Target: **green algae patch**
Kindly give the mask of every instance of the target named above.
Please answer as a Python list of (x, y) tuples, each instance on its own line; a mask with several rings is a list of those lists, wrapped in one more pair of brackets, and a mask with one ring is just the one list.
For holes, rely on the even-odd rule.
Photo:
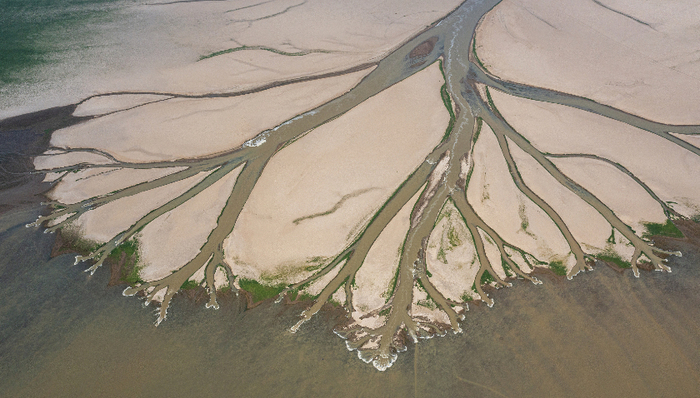
[(609, 253), (605, 252), (607, 253), (602, 253), (594, 256), (597, 259), (606, 262), (606, 263), (614, 265), (622, 269), (631, 268), (631, 263), (624, 260), (618, 255), (614, 253)]
[(554, 261), (550, 263), (549, 264), (549, 268), (557, 275), (562, 276), (566, 276), (567, 272), (566, 268), (561, 261)]
[(107, 259), (107, 263), (116, 263), (120, 265), (119, 274), (119, 281), (123, 282), (133, 287), (144, 282), (140, 276), (140, 273), (143, 267), (139, 262), (139, 245), (138, 240), (134, 239), (125, 241), (114, 249), (110, 253)]
[(309, 301), (313, 300), (317, 297), (315, 296), (310, 294), (302, 291), (302, 292), (296, 289), (291, 289), (287, 294), (288, 299), (293, 302), (296, 301)]
[(131, 265), (126, 265), (122, 267), (121, 280), (122, 281), (133, 287), (134, 286), (144, 283), (143, 279), (141, 279), (140, 274), (142, 267), (138, 265), (136, 261), (132, 262), (134, 263), (128, 262), (126, 263)]
[(200, 283), (191, 280), (187, 280), (180, 288), (182, 290), (192, 290), (196, 289), (200, 287)]
[(135, 240), (130, 240), (124, 242), (114, 249), (112, 251), (109, 255), (109, 258), (113, 260), (119, 260), (124, 253), (128, 257), (134, 256), (138, 257), (138, 242)]
[(99, 242), (82, 238), (77, 230), (73, 228), (62, 227), (58, 231), (58, 237), (56, 244), (60, 248), (54, 248), (54, 253), (51, 255), (65, 254), (63, 253), (75, 252), (83, 255), (87, 255), (97, 250), (101, 245)]
[[(111, 269), (110, 286), (124, 284), (133, 287), (144, 282), (140, 276), (143, 266), (139, 261), (139, 242), (135, 238), (124, 242), (111, 251), (105, 260), (104, 265)], [(59, 229), (56, 241), (52, 250), (52, 256), (71, 253), (76, 253), (83, 256), (87, 256), (99, 250), (104, 244), (88, 239), (82, 238), (78, 230), (71, 227), (64, 227)]]
[(264, 285), (254, 280), (242, 278), (238, 279), (238, 283), (241, 289), (249, 293), (250, 293), (253, 302), (257, 302), (265, 300), (276, 296), (285, 289), (285, 285), (281, 284), (269, 286), (270, 285)]
[(225, 285), (227, 286), (224, 286), (217, 290), (220, 291), (218, 292), (225, 293), (230, 292), (232, 289), (230, 285)]
[(492, 283), (490, 282), (495, 282), (495, 278), (487, 271), (484, 271), (481, 277), (481, 278), (480, 282), (482, 286), (488, 284)]
[(663, 224), (659, 223), (644, 223), (644, 227), (646, 228), (646, 232), (643, 235), (645, 238), (653, 236), (664, 236), (676, 238), (683, 238), (685, 237), (681, 231), (670, 221), (672, 220), (666, 220), (666, 223)]

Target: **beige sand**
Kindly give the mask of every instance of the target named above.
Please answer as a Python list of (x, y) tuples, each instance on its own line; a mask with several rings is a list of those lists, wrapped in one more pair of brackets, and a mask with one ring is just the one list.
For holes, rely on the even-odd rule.
[[(182, 2), (164, 5), (132, 4), (120, 5), (112, 19), (90, 31), (90, 47), (67, 39), (70, 52), (56, 62), (37, 71), (38, 82), (12, 88), (0, 100), (0, 118), (79, 101), (93, 94), (121, 91), (199, 93), (228, 91), (253, 87), (298, 76), (336, 71), (377, 59), (459, 5), (460, 0), (442, 0), (429, 2), (393, 0), (377, 3), (361, 1), (283, 0), (267, 2), (230, 0), (226, 1)], [(290, 53), (311, 50), (324, 51), (297, 56), (286, 56), (263, 51), (246, 51), (227, 54), (200, 61), (202, 56), (242, 46), (262, 46)]]
[(336, 77), (284, 86), (245, 96), (228, 98), (186, 99), (180, 98), (146, 105), (130, 110), (106, 116), (54, 132), (51, 143), (59, 147), (89, 147), (106, 150), (122, 161), (143, 161), (170, 160), (188, 157), (202, 156), (235, 148), (263, 130), (272, 128), (279, 124), (344, 93), (357, 84), (368, 71), (364, 71)]
[[(542, 261), (552, 261), (567, 254), (571, 250), (559, 230), (546, 213), (518, 190), (513, 181), (495, 136), (489, 125), (484, 125), (474, 150), (474, 170), (467, 192), (468, 199), (476, 211), (488, 225), (498, 232), (505, 241), (529, 253)], [(492, 250), (489, 259), (498, 273), (501, 262), (500, 255)]]
[(141, 169), (128, 169), (100, 168), (83, 170), (76, 173), (68, 173), (51, 191), (49, 196), (53, 199), (65, 204), (72, 204), (93, 197), (106, 194), (110, 192), (124, 188), (146, 181), (151, 181), (162, 176), (173, 173), (183, 168), (171, 168)]
[(105, 242), (114, 237), (119, 233), (127, 229), (142, 217), (154, 209), (166, 203), (171, 199), (183, 193), (205, 177), (207, 173), (200, 173), (187, 179), (158, 188), (112, 202), (83, 214), (74, 224), (82, 233), (84, 238), (100, 242)]
[(309, 76), (325, 74), (341, 71), (368, 61), (366, 54), (347, 53), (337, 54), (321, 54), (313, 53), (302, 56), (285, 56), (262, 50), (245, 50), (222, 55), (200, 61), (177, 69), (169, 70), (163, 72), (170, 82), (168, 91), (182, 93), (215, 93), (248, 90), (281, 81)]
[[(276, 269), (285, 267), (302, 268), (313, 256), (331, 257), (337, 254), (357, 232), (358, 224), (366, 222), (371, 215), (415, 168), (441, 139), (449, 117), (441, 100), (439, 92), (443, 79), (437, 63), (371, 98), (337, 119), (318, 128), (283, 150), (272, 159), (257, 184), (240, 216), (234, 231), (225, 244), (226, 257), (237, 273), (274, 273)], [(298, 220), (330, 210), (346, 195), (350, 195), (340, 208), (328, 215)]]
[(610, 2), (609, 7), (630, 15), (649, 25), (642, 24), (591, 2), (571, 0), (544, 2), (532, 0), (505, 0), (485, 17), (476, 37), (479, 56), (491, 72), (503, 78), (580, 95), (661, 122), (681, 124), (700, 123), (700, 63), (696, 62), (700, 31), (698, 27), (700, 5), (694, 0), (643, 2), (629, 0)]
[(144, 104), (170, 98), (169, 96), (146, 94), (124, 94), (120, 95), (111, 95), (96, 97), (90, 99), (78, 105), (73, 113), (74, 116), (90, 116), (101, 115), (134, 107)]
[[(191, 259), (197, 254), (211, 231), (216, 225), (217, 219), (230, 194), (242, 167), (240, 167), (231, 173), (172, 211), (164, 214), (146, 226), (139, 234), (138, 238), (140, 245), (140, 259), (144, 267), (141, 271), (141, 277), (146, 281), (156, 280), (165, 277)], [(203, 268), (199, 273), (194, 275), (192, 279), (198, 281), (204, 279)]]
[[(695, 215), (700, 204), (700, 187), (697, 183), (695, 176), (700, 175), (700, 159), (693, 154), (660, 137), (616, 121), (563, 106), (520, 99), (494, 91), (492, 95), (499, 109), (509, 123), (541, 151), (552, 153), (576, 153), (595, 154), (622, 165), (648, 185), (662, 200), (678, 202), (674, 209), (687, 216)], [(612, 200), (631, 201), (628, 213), (638, 220), (658, 222), (659, 213), (647, 214), (644, 195), (633, 198), (622, 198), (612, 199), (613, 194), (608, 196)]]

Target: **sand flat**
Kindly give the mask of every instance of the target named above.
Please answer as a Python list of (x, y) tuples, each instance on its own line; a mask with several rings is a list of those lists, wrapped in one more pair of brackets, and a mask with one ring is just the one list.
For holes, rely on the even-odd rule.
[(49, 196), (53, 199), (65, 204), (75, 203), (93, 197), (107, 194), (116, 190), (122, 189), (145, 181), (151, 181), (163, 176), (182, 170), (182, 168), (131, 169), (99, 168), (82, 170), (75, 173), (69, 173), (50, 191)]
[[(337, 254), (358, 231), (358, 224), (367, 222), (369, 217), (389, 196), (439, 142), (450, 119), (440, 97), (440, 88), (444, 81), (436, 63), (428, 68), (376, 95), (335, 120), (319, 127), (280, 152), (270, 161), (240, 215), (234, 231), (225, 244), (227, 259), (238, 273), (263, 272), (272, 273), (279, 267), (302, 267), (308, 259), (316, 256), (331, 257)], [(347, 198), (340, 207), (327, 215), (311, 217), (328, 211), (343, 199)]]
[(109, 115), (57, 131), (52, 136), (51, 144), (58, 147), (91, 147), (109, 152), (120, 160), (137, 162), (178, 159), (208, 155), (236, 148), (263, 130), (269, 129), (299, 114), (309, 110), (348, 91), (360, 81), (370, 70), (366, 70), (340, 76), (279, 87), (244, 96), (227, 98), (174, 98), (167, 101), (149, 104), (130, 110)]
[(152, 102), (170, 98), (170, 96), (149, 94), (120, 94), (118, 95), (109, 95), (90, 98), (86, 101), (79, 104), (73, 113), (73, 116), (95, 116), (127, 109)]
[[(8, 88), (7, 94), (0, 99), (0, 119), (55, 106), (79, 102), (91, 95), (125, 91), (191, 94), (230, 91), (242, 87), (256, 87), (271, 81), (282, 81), (301, 74), (305, 66), (307, 76), (318, 72), (345, 69), (377, 59), (458, 6), (459, 0), (442, 0), (429, 2), (392, 0), (380, 3), (369, 3), (359, 0), (337, 2), (282, 0), (263, 2), (220, 1), (123, 3), (116, 7), (109, 19), (94, 27), (88, 45), (67, 35), (64, 46), (70, 49), (36, 71), (36, 80)], [(303, 61), (304, 56), (284, 56), (262, 51), (249, 52), (242, 58), (224, 57), (222, 62), (215, 57), (200, 62), (202, 57), (241, 46), (262, 46), (291, 53), (307, 50), (321, 50), (329, 52), (309, 54), (309, 61)], [(262, 72), (249, 73), (251, 64), (257, 69), (273, 66), (274, 74)], [(286, 12), (278, 12), (299, 4)]]
[[(645, 3), (654, 12), (646, 11), (641, 17), (648, 18), (652, 13), (655, 17), (649, 20), (653, 29), (590, 2), (570, 0), (555, 2), (540, 2), (528, 0), (505, 0), (484, 18), (476, 37), (478, 54), (491, 73), (503, 78), (583, 96), (659, 122), (682, 124), (700, 123), (700, 117), (696, 111), (700, 105), (700, 64), (691, 62), (698, 49), (697, 19), (687, 16), (698, 15), (698, 5), (691, 1), (681, 1), (672, 6), (679, 13), (655, 12), (666, 8), (666, 2)], [(624, 10), (639, 2), (619, 1), (614, 4)]]
[[(179, 207), (164, 214), (149, 224), (139, 233), (140, 259), (144, 267), (141, 271), (141, 277), (146, 281), (156, 280), (165, 277), (182, 266), (187, 261), (195, 257), (211, 232), (216, 225), (218, 217), (230, 194), (242, 167), (239, 167)], [(194, 278), (199, 282), (204, 278)]]
[[(694, 176), (700, 174), (700, 159), (692, 153), (656, 135), (604, 117), (564, 106), (522, 99), (504, 94), (493, 90), (492, 95), (499, 110), (511, 125), (541, 151), (558, 154), (591, 154), (603, 157), (622, 165), (644, 182), (664, 201), (678, 202), (674, 208), (682, 214), (691, 217), (698, 213), (700, 206), (700, 189)], [(658, 218), (649, 214), (649, 220)]]
[[(513, 181), (493, 131), (485, 124), (474, 149), (474, 171), (467, 190), (467, 197), (478, 215), (507, 242), (529, 253), (542, 261), (551, 261), (555, 258), (565, 256), (569, 251), (569, 247), (558, 228), (545, 212), (518, 190)], [(500, 255), (488, 257), (495, 267), (501, 264)]]

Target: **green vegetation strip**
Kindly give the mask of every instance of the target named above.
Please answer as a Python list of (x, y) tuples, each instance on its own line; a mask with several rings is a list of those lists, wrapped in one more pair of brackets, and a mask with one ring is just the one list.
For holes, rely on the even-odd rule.
[(216, 56), (247, 50), (255, 50), (266, 51), (285, 56), (302, 56), (307, 55), (313, 53), (329, 53), (329, 51), (323, 50), (305, 50), (297, 52), (287, 52), (263, 46), (239, 46), (241, 47), (232, 48), (211, 53), (207, 55), (199, 57), (199, 61), (211, 58)]
[(631, 267), (631, 263), (626, 261), (621, 258), (616, 254), (612, 253), (602, 253), (595, 256), (596, 260), (597, 259), (616, 266), (623, 269)]
[(241, 289), (251, 294), (253, 302), (256, 302), (268, 299), (277, 296), (285, 287), (285, 285), (281, 284), (270, 286), (261, 284), (255, 280), (240, 278), (238, 282)]
[[(451, 98), (447, 88), (446, 82), (441, 88), (441, 97), (445, 107), (450, 115), (450, 119), (442, 140), (442, 142), (446, 141), (450, 135), (453, 129), (455, 123), (456, 117), (452, 104)], [(439, 67), (444, 80), (447, 80), (444, 72), (443, 65), (442, 61), (440, 59), (439, 63)]]
[(683, 234), (670, 220), (666, 220), (666, 224), (654, 223), (644, 223), (646, 230), (642, 237), (659, 236), (665, 236), (677, 238), (684, 238)]
[(487, 69), (483, 63), (478, 56), (476, 49), (476, 41), (475, 39), (472, 41), (473, 45), (472, 50), (474, 57), (477, 62), (485, 72)]
[(566, 268), (561, 261), (554, 261), (549, 264), (550, 269), (557, 275), (562, 276), (566, 276), (567, 272)]
[(182, 290), (192, 290), (196, 289), (200, 287), (200, 283), (195, 281), (189, 280), (188, 280), (179, 288)]
[(125, 256), (125, 263), (122, 267), (120, 280), (131, 286), (144, 283), (140, 276), (141, 266), (139, 266), (138, 245), (138, 240), (129, 240), (124, 242), (113, 250), (108, 256), (108, 260), (115, 262), (119, 262), (124, 254)]

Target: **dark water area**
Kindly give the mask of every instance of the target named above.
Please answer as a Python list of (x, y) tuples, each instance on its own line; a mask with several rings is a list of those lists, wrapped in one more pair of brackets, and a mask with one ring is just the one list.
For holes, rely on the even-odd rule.
[(44, 175), (34, 173), (32, 158), (44, 152), (48, 149), (52, 131), (77, 123), (83, 119), (71, 116), (76, 105), (70, 105), (50, 109), (0, 120), (0, 214), (15, 208), (38, 204), (44, 199), (41, 194), (50, 188), (49, 184), (42, 183)]
[(83, 272), (84, 265), (73, 265), (72, 254), (49, 258), (54, 236), (23, 225), (35, 219), (41, 208), (32, 206), (5, 212), (0, 218), (0, 391), (7, 397), (104, 396), (225, 396), (458, 397), (536, 397), (540, 396), (691, 397), (700, 396), (700, 253), (688, 244), (677, 242), (685, 257), (672, 261), (674, 273), (643, 272), (640, 280), (602, 265), (569, 281), (549, 273), (539, 276), (545, 283), (539, 286), (523, 283), (492, 293), (497, 302), (493, 308), (473, 305), (463, 324), (464, 334), (431, 339), (410, 347), (387, 372), (380, 372), (359, 360), (331, 330), (340, 314), (325, 310), (293, 335), (289, 330), (302, 308), (269, 302), (247, 311), (237, 298), (224, 299), (220, 310), (206, 309), (185, 297), (175, 297), (168, 319), (156, 329), (152, 309), (144, 308), (137, 298), (121, 296), (122, 287), (107, 287), (109, 271), (101, 268), (93, 277)]

